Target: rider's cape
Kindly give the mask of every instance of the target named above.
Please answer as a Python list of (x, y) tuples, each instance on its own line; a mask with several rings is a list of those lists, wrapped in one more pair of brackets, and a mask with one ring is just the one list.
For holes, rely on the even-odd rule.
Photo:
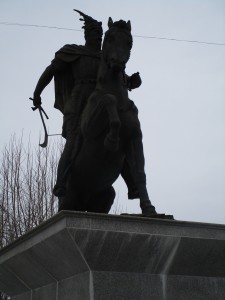
[[(94, 54), (86, 49), (85, 46), (81, 46), (73, 44), (68, 44), (63, 46), (60, 50), (55, 53), (55, 59), (53, 59), (52, 63), (57, 69), (62, 71), (56, 73), (54, 77), (55, 83), (55, 100), (54, 107), (58, 109), (64, 114), (64, 105), (71, 96), (72, 90), (74, 86), (74, 80), (71, 67), (70, 69), (70, 63), (80, 59), (81, 56), (87, 56), (96, 57), (100, 58), (100, 54)], [(68, 67), (65, 68), (66, 63), (68, 63)]]

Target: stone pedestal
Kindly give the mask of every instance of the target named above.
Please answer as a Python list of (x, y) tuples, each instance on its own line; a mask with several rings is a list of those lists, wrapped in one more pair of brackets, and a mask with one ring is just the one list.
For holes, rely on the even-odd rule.
[(225, 225), (196, 223), (135, 217), (107, 215), (63, 211), (0, 251), (0, 290), (8, 294), (15, 300), (136, 300), (225, 300)]

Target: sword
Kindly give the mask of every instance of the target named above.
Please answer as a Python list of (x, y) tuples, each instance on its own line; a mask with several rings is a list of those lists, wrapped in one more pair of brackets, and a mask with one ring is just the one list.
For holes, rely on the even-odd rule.
[[(49, 119), (48, 115), (46, 113), (42, 107), (43, 106), (39, 105), (35, 107), (31, 107), (34, 112), (37, 108), (39, 111), (39, 112), (42, 122), (44, 129), (45, 135), (44, 142), (38, 145), (44, 148), (47, 146), (48, 142), (48, 135), (46, 127), (44, 120), (43, 114), (45, 115), (46, 119)], [(33, 101), (33, 98), (30, 97), (29, 99)]]

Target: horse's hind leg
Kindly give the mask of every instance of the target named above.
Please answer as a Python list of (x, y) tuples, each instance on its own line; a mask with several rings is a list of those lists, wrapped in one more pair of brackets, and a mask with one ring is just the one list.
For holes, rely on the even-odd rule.
[(87, 210), (88, 212), (103, 213), (109, 213), (110, 210), (115, 198), (115, 191), (113, 187), (112, 186), (96, 194), (92, 197), (91, 198), (87, 206)]

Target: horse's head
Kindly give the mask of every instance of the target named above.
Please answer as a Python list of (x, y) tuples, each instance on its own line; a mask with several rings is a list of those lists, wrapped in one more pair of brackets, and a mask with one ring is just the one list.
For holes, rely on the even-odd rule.
[(109, 29), (106, 31), (103, 43), (102, 51), (103, 57), (106, 61), (109, 67), (116, 71), (120, 71), (125, 69), (126, 64), (129, 59), (132, 46), (132, 42), (131, 27), (130, 21), (127, 22), (122, 20), (114, 22), (111, 18), (109, 18), (108, 25)]

